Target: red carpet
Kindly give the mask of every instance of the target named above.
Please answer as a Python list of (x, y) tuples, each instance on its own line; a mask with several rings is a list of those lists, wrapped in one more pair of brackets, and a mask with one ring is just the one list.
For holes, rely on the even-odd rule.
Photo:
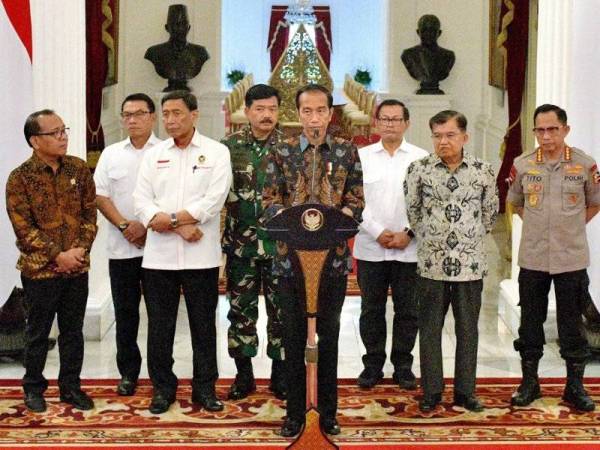
[[(90, 411), (78, 411), (58, 401), (58, 391), (54, 382), (46, 393), (49, 409), (43, 414), (29, 414), (22, 402), (22, 392), (18, 380), (0, 381), (0, 448), (119, 448), (130, 447), (160, 449), (167, 448), (224, 448), (231, 449), (284, 448), (292, 441), (279, 437), (277, 432), (285, 412), (283, 403), (271, 396), (264, 380), (259, 383), (258, 391), (247, 399), (228, 403), (222, 413), (207, 413), (190, 402), (191, 390), (189, 382), (181, 382), (176, 403), (163, 415), (152, 415), (147, 411), (152, 389), (145, 380), (134, 397), (118, 397), (115, 392), (115, 380), (87, 380), (84, 388), (95, 400), (96, 408)], [(418, 410), (418, 394), (398, 389), (388, 381), (372, 390), (362, 390), (354, 386), (354, 380), (340, 380), (338, 418), (343, 432), (332, 439), (341, 449), (402, 449), (407, 447), (425, 449), (496, 449), (500, 450), (533, 449), (600, 449), (600, 412), (580, 414), (561, 401), (563, 379), (543, 379), (543, 398), (524, 408), (511, 408), (509, 401), (518, 379), (483, 379), (478, 381), (478, 394), (487, 408), (481, 413), (473, 413), (452, 405), (452, 388), (449, 380), (442, 404), (432, 413), (424, 414)], [(597, 403), (600, 398), (600, 379), (587, 379), (586, 387)], [(225, 397), (230, 380), (221, 380), (218, 386), (218, 397)]]

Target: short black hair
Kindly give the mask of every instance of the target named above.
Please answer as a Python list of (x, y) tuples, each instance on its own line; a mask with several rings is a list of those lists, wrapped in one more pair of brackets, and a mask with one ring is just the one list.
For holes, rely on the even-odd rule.
[(383, 101), (377, 106), (375, 113), (375, 118), (379, 118), (379, 114), (382, 107), (389, 106), (398, 106), (402, 107), (403, 111), (403, 118), (406, 122), (410, 119), (410, 115), (409, 111), (403, 102), (400, 101), (396, 99), (387, 99)]
[(282, 104), (281, 103), (281, 97), (278, 90), (271, 86), (264, 84), (256, 84), (248, 89), (245, 95), (245, 106), (249, 108), (255, 100), (268, 99), (272, 97), (276, 97), (278, 105)]
[(331, 92), (325, 87), (321, 85), (312, 83), (304, 86), (299, 89), (296, 94), (295, 101), (296, 107), (299, 111), (300, 106), (299, 101), (300, 97), (303, 93), (310, 92), (320, 92), (326, 95), (328, 103), (328, 108), (332, 109), (333, 103), (333, 98)]
[(27, 118), (24, 125), (24, 134), (28, 145), (33, 148), (33, 147), (30, 141), (30, 137), (37, 135), (41, 130), (38, 120), (40, 116), (51, 115), (56, 115), (55, 111), (50, 109), (41, 109), (43, 110), (36, 111), (30, 114)]
[(123, 101), (121, 105), (121, 111), (123, 111), (124, 104), (129, 101), (143, 101), (146, 103), (150, 113), (154, 113), (155, 111), (155, 105), (152, 99), (147, 95), (143, 93), (135, 93), (127, 96)]
[(535, 110), (533, 118), (535, 123), (536, 117), (537, 119), (538, 114), (542, 113), (555, 112), (558, 119), (562, 125), (567, 125), (567, 114), (565, 110), (560, 107), (556, 105), (550, 104), (544, 104), (539, 106)]
[(430, 14), (424, 14), (418, 21), (418, 25), (417, 23), (418, 30), (421, 30), (425, 25), (429, 25), (437, 29), (438, 31), (441, 27), (441, 23), (438, 17), (434, 15)]
[(464, 114), (453, 110), (445, 110), (436, 114), (430, 118), (429, 123), (429, 128), (433, 131), (433, 125), (442, 125), (455, 118), (458, 128), (465, 133), (467, 130), (467, 120)]
[(190, 111), (194, 111), (198, 109), (198, 102), (196, 96), (190, 92), (185, 90), (175, 90), (166, 94), (161, 100), (161, 105), (164, 105), (165, 101), (181, 99), (185, 103), (187, 107)]

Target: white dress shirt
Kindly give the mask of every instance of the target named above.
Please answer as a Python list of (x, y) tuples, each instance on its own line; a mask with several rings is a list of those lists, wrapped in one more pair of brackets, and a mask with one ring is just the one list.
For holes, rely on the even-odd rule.
[(198, 221), (197, 225), (203, 233), (203, 237), (197, 242), (188, 242), (174, 232), (159, 233), (148, 230), (142, 266), (146, 268), (168, 270), (201, 269), (218, 267), (221, 263), (220, 228), (220, 213), (232, 182), (232, 173), (229, 152), (226, 146), (195, 131), (190, 145), (182, 150), (175, 145), (173, 138), (168, 139), (145, 152), (133, 196), (135, 212), (145, 227), (158, 212), (170, 214), (184, 209)]
[(393, 232), (403, 231), (409, 224), (407, 217), (403, 186), (407, 168), (412, 162), (428, 155), (427, 151), (409, 143), (404, 140), (392, 156), (384, 149), (381, 141), (359, 149), (359, 154), (363, 171), (363, 179), (365, 202), (361, 225), (354, 244), (353, 255), (357, 259), (376, 262), (392, 260), (406, 262), (417, 262), (416, 245), (414, 238), (405, 249), (387, 249), (378, 244), (377, 239), (385, 228)]
[[(94, 179), (97, 195), (108, 197), (124, 218), (128, 220), (137, 220), (134, 213), (133, 197), (132, 196), (135, 186), (138, 171), (144, 154), (147, 150), (162, 141), (152, 134), (142, 149), (136, 149), (132, 144), (129, 138), (106, 147), (102, 152), (94, 173)], [(127, 240), (118, 228), (110, 224), (108, 233), (107, 246), (107, 254), (110, 259), (125, 259), (143, 256), (143, 249), (138, 248)]]

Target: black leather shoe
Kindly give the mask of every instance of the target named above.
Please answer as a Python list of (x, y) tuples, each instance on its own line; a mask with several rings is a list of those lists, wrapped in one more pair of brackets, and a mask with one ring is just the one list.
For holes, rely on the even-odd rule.
[(269, 386), (269, 390), (273, 393), (276, 398), (280, 400), (287, 400), (287, 384), (284, 379), (279, 379), (277, 380), (272, 380)]
[(129, 378), (123, 377), (119, 383), (116, 390), (119, 396), (132, 396), (135, 392), (137, 386), (137, 382)]
[(366, 367), (361, 373), (358, 378), (357, 381), (358, 386), (364, 388), (371, 388), (375, 386), (383, 377), (383, 373), (380, 369), (376, 369), (371, 367)]
[(175, 398), (172, 396), (167, 396), (165, 393), (158, 392), (153, 395), (151, 403), (149, 407), (149, 411), (154, 414), (161, 414), (167, 411), (172, 403), (174, 402)]
[(60, 393), (60, 401), (68, 403), (74, 406), (74, 408), (82, 410), (89, 410), (94, 408), (94, 404), (92, 400), (86, 393), (79, 389), (72, 389), (74, 390), (62, 391)]
[(326, 434), (332, 435), (336, 435), (340, 434), (341, 430), (338, 422), (336, 418), (334, 417), (332, 418), (326, 418), (321, 420), (321, 425)]
[(25, 405), (29, 411), (40, 413), (46, 411), (46, 403), (44, 398), (42, 394), (29, 392), (25, 394), (24, 401)]
[(299, 434), (301, 430), (304, 425), (303, 421), (293, 419), (288, 417), (285, 420), (281, 428), (280, 433), (281, 437), (293, 437)]
[(206, 410), (212, 412), (216, 412), (221, 411), (225, 408), (222, 402), (218, 400), (214, 392), (200, 393), (192, 392), (192, 403), (198, 403)]
[(454, 397), (454, 405), (466, 408), (468, 410), (475, 412), (482, 412), (484, 409), (484, 407), (477, 397), (473, 395), (465, 395), (458, 393)]
[(256, 389), (255, 379), (253, 378), (248, 379), (237, 374), (234, 383), (230, 387), (228, 394), (228, 400), (237, 400), (245, 398), (251, 393), (255, 391)]
[(441, 402), (441, 394), (437, 393), (439, 394), (424, 395), (422, 399), (419, 403), (419, 409), (423, 412), (430, 412), (434, 410), (437, 404)]
[(416, 378), (411, 369), (404, 369), (402, 370), (398, 370), (394, 372), (392, 377), (394, 381), (398, 384), (401, 389), (412, 390), (417, 390), (417, 385)]

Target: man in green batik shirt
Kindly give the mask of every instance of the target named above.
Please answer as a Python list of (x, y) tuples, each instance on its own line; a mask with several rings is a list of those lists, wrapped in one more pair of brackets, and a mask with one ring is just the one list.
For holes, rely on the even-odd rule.
[(275, 252), (275, 243), (268, 238), (264, 230), (257, 228), (257, 219), (264, 212), (261, 205), (268, 151), (282, 140), (283, 134), (276, 128), (280, 96), (275, 88), (259, 83), (248, 90), (245, 97), (245, 112), (250, 124), (221, 141), (230, 149), (233, 172), (233, 181), (226, 205), (227, 212), (223, 240), (223, 249), (227, 256), (226, 270), (227, 282), (227, 296), (230, 303), (228, 338), (228, 350), (236, 365), (237, 374), (227, 397), (234, 400), (245, 398), (256, 389), (251, 358), (257, 354), (258, 340), (256, 326), (258, 315), (258, 296), (262, 285), (268, 319), (267, 324), (268, 345), (267, 354), (272, 360), (272, 366), (270, 390), (280, 399), (286, 399), (287, 392), (284, 373), (279, 302), (275, 294), (276, 279), (271, 270), (273, 256)]

